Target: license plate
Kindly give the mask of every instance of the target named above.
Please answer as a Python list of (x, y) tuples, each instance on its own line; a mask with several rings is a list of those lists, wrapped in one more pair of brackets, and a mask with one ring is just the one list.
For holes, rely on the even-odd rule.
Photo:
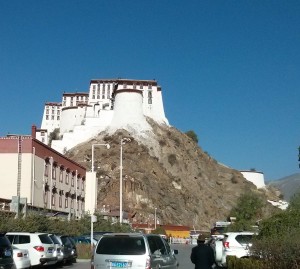
[(53, 249), (48, 249), (48, 253), (53, 253)]
[(127, 268), (128, 264), (128, 262), (124, 262), (112, 261), (111, 263), (111, 267), (120, 268)]

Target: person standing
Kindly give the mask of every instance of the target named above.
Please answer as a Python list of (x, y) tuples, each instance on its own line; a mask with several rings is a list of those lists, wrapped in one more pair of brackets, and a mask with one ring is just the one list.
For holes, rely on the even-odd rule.
[(206, 241), (205, 235), (201, 234), (200, 233), (197, 239), (197, 246), (193, 247), (192, 250), (190, 258), (192, 263), (195, 264), (195, 269), (211, 269), (215, 262), (213, 250), (210, 246), (205, 244), (205, 239)]

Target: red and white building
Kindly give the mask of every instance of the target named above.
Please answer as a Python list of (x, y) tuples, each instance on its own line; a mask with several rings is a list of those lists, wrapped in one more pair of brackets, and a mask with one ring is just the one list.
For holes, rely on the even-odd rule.
[(62, 101), (58, 103), (52, 102), (45, 103), (44, 110), (40, 132), (37, 133), (37, 139), (47, 144), (49, 143), (48, 135), (56, 129), (57, 129), (59, 137), (51, 141), (51, 147), (59, 152), (63, 153), (77, 145), (90, 139), (103, 131), (109, 131), (108, 129), (116, 128), (130, 129), (134, 128), (140, 132), (151, 132), (151, 128), (146, 121), (146, 116), (161, 124), (169, 124), (164, 111), (161, 86), (154, 80), (114, 79), (94, 79), (90, 81), (89, 92), (63, 93)]
[(86, 169), (82, 166), (46, 145), (36, 138), (36, 127), (32, 126), (32, 135), (8, 135), (5, 137), (0, 137), (0, 180), (1, 184), (0, 193), (0, 201), (2, 202), (3, 208), (7, 209), (7, 204), (11, 203), (13, 197), (19, 197), (22, 201), (26, 201), (27, 206), (35, 210), (46, 210), (55, 213), (61, 212), (77, 217), (81, 217), (85, 210), (86, 188)]

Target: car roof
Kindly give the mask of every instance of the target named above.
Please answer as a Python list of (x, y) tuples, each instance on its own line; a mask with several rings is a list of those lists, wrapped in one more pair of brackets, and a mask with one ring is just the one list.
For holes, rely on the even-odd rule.
[(104, 236), (143, 236), (146, 234), (138, 233), (127, 233), (118, 232), (114, 233), (106, 233), (102, 235)]
[(225, 237), (227, 234), (227, 236), (232, 235), (252, 235), (255, 233), (253, 232), (247, 231), (243, 231), (241, 232), (228, 232), (224, 233)]
[(8, 232), (6, 234), (10, 235), (9, 234), (24, 235), (37, 235), (46, 234), (48, 233), (38, 232)]

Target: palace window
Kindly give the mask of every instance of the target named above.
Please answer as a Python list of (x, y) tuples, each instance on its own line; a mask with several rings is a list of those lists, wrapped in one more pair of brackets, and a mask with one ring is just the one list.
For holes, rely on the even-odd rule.
[(44, 176), (48, 177), (49, 171), (49, 167), (48, 163), (45, 163), (44, 170)]
[(69, 182), (69, 172), (67, 172), (65, 176), (65, 182), (68, 186)]
[(63, 169), (60, 169), (59, 180), (59, 182), (63, 182)]
[(57, 162), (54, 162), (52, 166), (52, 179), (56, 180), (56, 172), (57, 168), (56, 170), (57, 166)]
[(62, 208), (62, 195), (60, 195), (59, 198), (59, 207)]
[(51, 198), (51, 202), (52, 206), (55, 206), (55, 194), (52, 194)]
[(65, 200), (65, 208), (68, 208), (68, 197), (66, 197)]
[(47, 114), (46, 116), (46, 120), (49, 120), (49, 116)]
[(45, 192), (44, 195), (44, 203), (47, 207), (48, 197), (48, 192)]
[(71, 186), (74, 186), (74, 180), (75, 176), (73, 172), (72, 174), (71, 181)]

